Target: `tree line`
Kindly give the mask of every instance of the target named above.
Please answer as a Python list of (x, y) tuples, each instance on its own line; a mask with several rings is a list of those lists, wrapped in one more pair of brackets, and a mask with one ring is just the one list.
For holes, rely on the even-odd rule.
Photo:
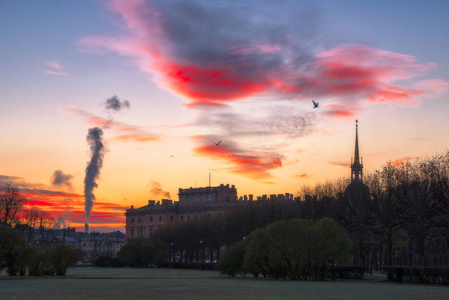
[(419, 266), (448, 266), (449, 258), (449, 152), (400, 164), (389, 162), (380, 168), (364, 176), (364, 182), (351, 182), (348, 178), (341, 178), (312, 186), (304, 186), (299, 189), (298, 196), (294, 201), (280, 200), (256, 201), (244, 206), (235, 207), (218, 216), (194, 220), (176, 227), (162, 229), (154, 233), (154, 237), (165, 241), (170, 247), (173, 255), (177, 255), (182, 262), (203, 261), (205, 256), (211, 261), (219, 260), (221, 249), (230, 247), (246, 238), (250, 233), (277, 221), (298, 218), (315, 221), (325, 218), (332, 218), (348, 232), (353, 247), (351, 264), (367, 266), (378, 270), (383, 265), (401, 264)]

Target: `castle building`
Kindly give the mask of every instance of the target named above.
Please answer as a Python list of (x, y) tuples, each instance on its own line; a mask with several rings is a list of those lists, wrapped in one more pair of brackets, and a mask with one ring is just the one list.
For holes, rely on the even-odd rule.
[[(179, 189), (178, 197), (179, 201), (175, 202), (164, 198), (160, 201), (148, 200), (148, 205), (138, 208), (133, 206), (125, 211), (126, 221), (126, 239), (146, 238), (150, 238), (154, 232), (166, 227), (172, 227), (193, 220), (204, 218), (210, 218), (213, 216), (222, 214), (227, 210), (234, 207), (247, 205), (249, 203), (253, 202), (253, 195), (248, 195), (238, 198), (236, 186), (227, 184), (220, 184), (219, 186), (213, 187), (209, 186), (205, 187), (183, 189)], [(283, 194), (257, 197), (257, 200), (293, 200), (293, 194)]]
[(161, 201), (149, 200), (148, 205), (138, 208), (132, 207), (126, 210), (126, 239), (141, 238), (150, 238), (155, 231), (165, 227), (169, 227), (193, 220), (205, 217), (209, 218), (222, 213), (231, 207), (241, 204), (237, 198), (237, 190), (234, 185), (230, 186), (221, 184), (220, 186), (214, 187), (203, 187), (197, 188), (179, 189), (179, 201), (175, 202), (167, 199), (162, 199)]

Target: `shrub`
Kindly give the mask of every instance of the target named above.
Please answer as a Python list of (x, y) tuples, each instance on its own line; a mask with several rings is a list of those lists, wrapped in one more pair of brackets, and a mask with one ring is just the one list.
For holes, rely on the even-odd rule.
[(166, 243), (156, 239), (152, 240), (147, 240), (140, 239), (136, 240), (133, 240), (129, 242), (119, 250), (118, 256), (123, 262), (132, 267), (150, 267), (165, 262), (169, 258), (170, 254), (170, 249)]
[(53, 275), (63, 276), (65, 275), (68, 267), (74, 263), (79, 260), (79, 253), (71, 247), (64, 244), (55, 244), (46, 249), (47, 253), (48, 261), (52, 264), (53, 270)]
[(245, 241), (240, 241), (234, 245), (222, 256), (218, 265), (218, 268), (222, 275), (227, 275), (233, 277), (240, 273), (240, 274), (244, 274), (243, 265), (245, 254), (245, 249), (246, 245)]
[(367, 269), (363, 266), (334, 266), (334, 271), (336, 275), (337, 278), (344, 279), (363, 279), (364, 277), (365, 269)]
[[(265, 277), (270, 277), (278, 279), (305, 280), (325, 280), (330, 268), (328, 264), (336, 262), (342, 263), (347, 259), (351, 247), (348, 235), (334, 220), (327, 218), (314, 223), (310, 220), (296, 219), (279, 221), (271, 224), (263, 229), (259, 229), (247, 236), (246, 243), (240, 243), (229, 249), (221, 266), (222, 273), (233, 277), (239, 272), (248, 272), (257, 277), (261, 274)], [(357, 272), (350, 273), (351, 268), (342, 272), (340, 276), (364, 277)], [(241, 259), (243, 255), (243, 269), (241, 265)]]
[[(408, 282), (415, 283), (443, 284), (449, 284), (449, 267), (437, 267), (415, 266), (403, 266), (404, 272), (403, 280)], [(383, 269), (387, 274), (388, 281), (397, 281), (396, 271), (397, 267), (395, 266), (384, 266)]]
[(19, 275), (26, 275), (27, 265), (31, 262), (32, 258), (31, 248), (24, 239), (24, 238), (17, 233), (11, 229), (4, 226), (0, 225), (0, 271), (6, 268), (7, 273), (12, 276)]
[(105, 256), (100, 256), (102, 257), (97, 258), (93, 263), (94, 266), (101, 267), (122, 267), (126, 264), (123, 261), (118, 258), (113, 258)]

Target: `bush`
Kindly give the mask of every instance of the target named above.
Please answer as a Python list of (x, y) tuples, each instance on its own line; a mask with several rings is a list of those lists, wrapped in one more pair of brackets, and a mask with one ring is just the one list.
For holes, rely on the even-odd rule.
[(53, 270), (53, 274), (59, 276), (64, 276), (66, 273), (68, 267), (73, 264), (79, 260), (79, 253), (74, 249), (64, 244), (55, 244), (47, 248), (47, 253), (48, 261), (52, 264)]
[(344, 279), (363, 279), (366, 268), (363, 266), (334, 266), (334, 271), (336, 275), (337, 278)]
[(31, 263), (32, 259), (32, 255), (31, 248), (24, 239), (24, 238), (17, 233), (11, 229), (4, 226), (0, 225), (0, 271), (6, 270), (9, 275), (14, 276), (19, 274), (24, 275), (26, 274), (27, 266)]
[[(449, 285), (449, 267), (436, 267), (414, 266), (403, 266), (404, 272), (403, 281), (407, 282), (416, 283), (441, 284)], [(387, 273), (387, 277), (389, 281), (397, 281), (396, 271), (397, 267), (395, 266), (384, 266), (383, 271)]]
[(113, 258), (105, 256), (100, 256), (102, 257), (97, 258), (93, 263), (94, 266), (101, 267), (122, 267), (126, 264), (123, 261), (118, 258)]
[(53, 275), (53, 266), (51, 262), (50, 263), (49, 258), (47, 254), (47, 249), (43, 249), (35, 247), (34, 246), (32, 250), (34, 253), (34, 259), (30, 265), (29, 271), (29, 275), (32, 276)]
[[(284, 220), (273, 223), (265, 228), (256, 230), (248, 236), (245, 243), (239, 243), (234, 247), (230, 248), (221, 265), (222, 273), (233, 277), (239, 272), (244, 273), (248, 272), (257, 277), (261, 274), (265, 277), (271, 277), (277, 279), (306, 280), (325, 280), (330, 270), (329, 264), (336, 262), (341, 263), (345, 262), (350, 252), (351, 247), (348, 235), (334, 220), (326, 218), (315, 223), (311, 221), (302, 219)], [(348, 270), (341, 273), (341, 276), (362, 277), (358, 272), (352, 273)], [(243, 255), (243, 269), (240, 263)]]
[(245, 255), (245, 249), (246, 245), (245, 241), (240, 241), (231, 247), (222, 257), (218, 265), (218, 268), (222, 275), (227, 275), (233, 277), (240, 273), (241, 274), (245, 273), (243, 269), (243, 263)]
[(164, 262), (169, 258), (170, 254), (170, 250), (168, 246), (165, 242), (158, 240), (147, 240), (140, 239), (136, 240), (133, 240), (129, 242), (122, 247), (118, 253), (118, 257), (126, 264), (132, 267), (149, 267), (156, 266)]

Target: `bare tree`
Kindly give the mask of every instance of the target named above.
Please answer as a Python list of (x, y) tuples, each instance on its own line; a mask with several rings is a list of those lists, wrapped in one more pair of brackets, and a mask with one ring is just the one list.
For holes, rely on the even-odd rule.
[(23, 197), (20, 193), (18, 188), (8, 184), (0, 187), (0, 222), (5, 226), (11, 226), (18, 222), (19, 214), (27, 200), (27, 199)]

